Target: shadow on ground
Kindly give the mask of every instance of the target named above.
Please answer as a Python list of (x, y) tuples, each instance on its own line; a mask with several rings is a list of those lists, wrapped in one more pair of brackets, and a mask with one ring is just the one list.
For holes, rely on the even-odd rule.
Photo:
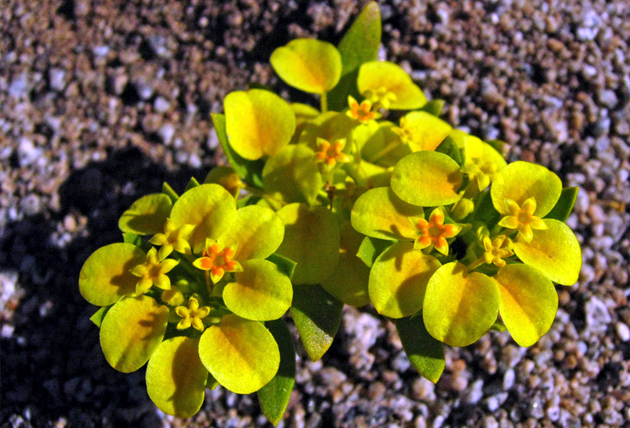
[[(78, 280), (80, 269), (89, 255), (101, 246), (123, 240), (117, 226), (120, 215), (140, 196), (160, 191), (165, 180), (178, 192), (182, 192), (191, 176), (203, 180), (207, 171), (183, 169), (173, 173), (154, 163), (135, 147), (111, 153), (106, 161), (90, 164), (83, 169), (73, 172), (60, 189), (61, 209), (58, 213), (41, 213), (7, 225), (0, 236), (0, 271), (18, 274), (17, 284), (23, 295), (2, 335), (0, 375), (2, 379), (0, 421), (1, 426), (19, 426), (20, 416), (26, 426), (46, 426), (49, 422), (65, 418), (70, 426), (159, 426), (160, 422), (144, 386), (144, 369), (130, 375), (118, 373), (107, 364), (100, 349), (97, 329), (88, 319), (97, 309), (85, 301), (79, 293)], [(64, 229), (64, 219), (68, 216), (88, 219), (82, 231), (80, 227), (70, 235)], [(11, 335), (9, 326), (15, 327)]]

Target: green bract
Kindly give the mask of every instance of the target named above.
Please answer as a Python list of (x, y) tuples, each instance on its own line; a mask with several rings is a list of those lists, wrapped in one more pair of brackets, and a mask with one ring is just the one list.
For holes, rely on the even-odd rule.
[(483, 140), (453, 127), (439, 117), (445, 101), (428, 99), (399, 65), (377, 60), (381, 33), (379, 5), (369, 2), (337, 47), (322, 41), (301, 38), (275, 50), (270, 60), (275, 71), (290, 86), (319, 97), (320, 108), (301, 103), (290, 103), (266, 89), (231, 92), (224, 100), (224, 114), (211, 114), (216, 134), (229, 165), (212, 169), (201, 185), (194, 177), (180, 195), (165, 182), (161, 193), (149, 194), (134, 202), (118, 221), (124, 241), (99, 248), (86, 260), (79, 277), (80, 294), (99, 309), (90, 319), (100, 328), (100, 343), (106, 359), (117, 371), (132, 372), (147, 363), (146, 380), (148, 394), (162, 412), (188, 419), (202, 407), (206, 389), (219, 385), (240, 395), (257, 392), (263, 413), (275, 425), (284, 416), (295, 380), (296, 352), (286, 318), (291, 317), (308, 358), (319, 361), (329, 349), (340, 326), (344, 304), (359, 307), (371, 304), (378, 313), (394, 321), (410, 363), (426, 378), (437, 383), (446, 366), (444, 346), (469, 346), (491, 329), (507, 333), (521, 346), (532, 346), (551, 328), (559, 305), (555, 284), (571, 286), (579, 279), (582, 257), (578, 239), (565, 223), (576, 200), (577, 188), (563, 188), (561, 178), (545, 167), (521, 161), (508, 164), (503, 156), (504, 142)]

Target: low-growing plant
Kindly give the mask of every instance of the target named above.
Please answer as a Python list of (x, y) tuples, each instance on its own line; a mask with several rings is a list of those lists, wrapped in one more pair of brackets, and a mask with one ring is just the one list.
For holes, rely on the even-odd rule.
[(377, 4), (369, 3), (337, 47), (322, 41), (301, 38), (275, 50), (270, 61), (278, 76), (292, 87), (320, 96), (321, 108), (289, 102), (263, 88), (232, 92), (224, 99), (225, 114), (212, 114), (217, 135), (230, 166), (215, 167), (201, 185), (193, 178), (181, 196), (165, 183), (162, 192), (141, 197), (119, 219), (124, 241), (100, 248), (84, 263), (79, 282), (82, 296), (100, 308), (91, 319), (100, 329), (100, 342), (106, 359), (115, 369), (127, 374), (146, 364), (147, 394), (163, 412), (187, 418), (199, 411), (207, 389), (219, 385), (240, 395), (257, 392), (263, 413), (275, 425), (284, 415), (294, 383), (296, 354), (292, 336), (283, 317), (289, 311), (308, 357), (318, 361), (330, 346), (339, 327), (344, 304), (358, 307), (371, 304), (379, 314), (394, 322), (411, 363), (426, 378), (436, 383), (444, 370), (444, 344), (457, 347), (470, 345), (491, 329), (509, 332), (518, 345), (530, 346), (549, 330), (559, 306), (555, 284), (574, 285), (582, 265), (579, 241), (565, 223), (575, 201), (577, 188), (564, 188), (558, 176), (540, 165), (519, 161), (507, 164), (503, 156), (504, 143), (483, 140), (453, 128), (439, 117), (444, 101), (429, 101), (404, 70), (392, 62), (376, 61), (382, 27)]

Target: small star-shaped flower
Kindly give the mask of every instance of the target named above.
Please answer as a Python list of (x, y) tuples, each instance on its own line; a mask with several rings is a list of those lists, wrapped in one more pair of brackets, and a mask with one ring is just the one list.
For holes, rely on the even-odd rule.
[(323, 162), (326, 169), (329, 170), (333, 169), (337, 163), (345, 163), (350, 161), (350, 157), (341, 151), (345, 148), (346, 143), (346, 139), (342, 138), (337, 140), (331, 144), (327, 140), (318, 137), (317, 141), (319, 152), (316, 153), (317, 162)]
[(195, 225), (187, 224), (177, 227), (171, 219), (167, 219), (164, 230), (164, 233), (159, 233), (153, 236), (149, 241), (152, 245), (161, 246), (159, 253), (159, 259), (162, 260), (172, 253), (173, 250), (183, 254), (191, 254), (191, 249), (188, 240), (192, 231), (195, 227)]
[(182, 306), (178, 306), (175, 310), (176, 314), (182, 318), (177, 325), (177, 329), (182, 330), (189, 328), (191, 326), (203, 333), (204, 327), (202, 319), (206, 317), (210, 312), (210, 308), (206, 306), (200, 307), (197, 299), (191, 296), (188, 303), (188, 307)]
[(397, 97), (395, 93), (391, 92), (385, 87), (381, 87), (374, 90), (369, 90), (364, 93), (365, 98), (370, 100), (373, 105), (384, 108), (384, 109), (388, 109), (392, 103), (397, 101)]
[(548, 228), (543, 219), (533, 215), (536, 210), (537, 204), (534, 197), (530, 197), (525, 201), (521, 207), (514, 201), (510, 199), (506, 199), (506, 205), (510, 214), (505, 216), (499, 221), (498, 225), (510, 229), (517, 229), (520, 237), (526, 242), (529, 243), (533, 240), (533, 230), (544, 230)]
[(131, 274), (140, 278), (136, 285), (136, 295), (141, 295), (146, 293), (154, 285), (160, 289), (167, 290), (171, 288), (171, 282), (169, 278), (166, 274), (172, 270), (179, 262), (172, 259), (167, 259), (160, 261), (158, 258), (158, 253), (156, 249), (152, 247), (147, 254), (147, 261), (143, 264), (138, 265), (131, 270)]
[(512, 241), (504, 235), (499, 235), (492, 241), (489, 236), (483, 236), (483, 243), (485, 251), (483, 257), (485, 263), (489, 264), (493, 263), (498, 267), (502, 267), (506, 265), (505, 258), (512, 256), (514, 253), (512, 250)]
[(357, 120), (364, 124), (381, 117), (381, 114), (375, 111), (371, 111), (372, 107), (372, 102), (366, 99), (359, 104), (353, 96), (348, 96), (349, 110), (345, 113), (351, 118)]
[(434, 209), (429, 218), (429, 221), (423, 219), (417, 220), (417, 228), (420, 233), (415, 242), (414, 248), (419, 249), (429, 248), (432, 245), (439, 252), (444, 255), (448, 255), (449, 251), (449, 247), (447, 239), (455, 236), (461, 231), (462, 227), (455, 224), (444, 224), (444, 213), (442, 208), (439, 207)]
[(206, 248), (202, 251), (202, 256), (194, 261), (193, 265), (199, 269), (207, 271), (210, 271), (210, 277), (213, 283), (215, 284), (220, 281), (226, 272), (238, 272), (243, 270), (239, 262), (233, 259), (237, 250), (237, 246), (227, 246), (222, 249), (213, 239), (206, 239)]

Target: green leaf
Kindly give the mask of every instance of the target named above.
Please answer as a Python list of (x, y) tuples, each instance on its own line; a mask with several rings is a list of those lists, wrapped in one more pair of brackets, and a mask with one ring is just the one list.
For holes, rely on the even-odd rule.
[(270, 61), (272, 66), (281, 79), (293, 87), (309, 93), (321, 94), (330, 91), (338, 82), (341, 75), (342, 63), (340, 54), (332, 44), (314, 39), (296, 39), (289, 42), (286, 46), (275, 49), (271, 56)]
[(184, 192), (185, 192), (192, 189), (197, 187), (200, 186), (200, 183), (193, 177), (192, 176), (187, 185)]
[(368, 287), (369, 269), (356, 255), (359, 248), (364, 237), (353, 229), (349, 221), (347, 221), (342, 224), (340, 231), (340, 240), (339, 259), (335, 271), (320, 285), (327, 291), (339, 300), (346, 304), (357, 307), (369, 304)]
[(571, 286), (577, 282), (582, 264), (582, 258), (580, 245), (575, 235), (565, 223), (552, 219), (545, 219), (544, 221), (548, 228), (544, 230), (533, 230), (533, 240), (529, 243), (522, 240), (514, 241), (514, 251), (518, 258), (524, 263), (539, 270), (554, 282), (564, 285)]
[(506, 265), (499, 270), (495, 278), (499, 288), (500, 294), (499, 309), (502, 319), (513, 338), (520, 346), (527, 347), (532, 345), (549, 330), (555, 318), (558, 307), (558, 295), (551, 281), (538, 270), (523, 264), (518, 263)]
[(142, 235), (154, 234), (163, 232), (164, 225), (171, 211), (172, 203), (170, 198), (166, 195), (161, 193), (147, 195), (135, 201), (129, 209), (124, 212), (119, 221), (119, 227), (121, 231), (135, 233)]
[(318, 361), (330, 347), (341, 323), (343, 304), (318, 285), (295, 285), (293, 303), (290, 312), (299, 333), (304, 348), (312, 361)]
[(445, 102), (444, 100), (440, 99), (436, 99), (434, 100), (428, 101), (421, 109), (421, 111), (424, 111), (434, 116), (438, 117), (441, 115)]
[(412, 315), (422, 309), (428, 281), (441, 265), (435, 257), (426, 255), (418, 250), (414, 250), (413, 242), (399, 242), (392, 245), (377, 258), (372, 267), (369, 278), (369, 292), (370, 300), (379, 314), (392, 318), (400, 318)]
[(199, 357), (198, 346), (199, 340), (180, 336), (163, 341), (148, 362), (146, 373), (146, 382), (148, 395), (160, 410), (170, 415), (182, 418), (188, 418), (196, 414), (203, 404), (208, 374)]
[(90, 318), (90, 322), (91, 321), (99, 328), (101, 327), (103, 319), (111, 307), (111, 306), (100, 307)]
[(199, 342), (199, 353), (202, 363), (220, 384), (230, 391), (240, 394), (248, 394), (257, 391), (269, 382), (277, 373), (280, 362), (280, 353), (278, 345), (270, 332), (259, 322), (246, 320), (235, 315), (226, 315), (218, 325), (211, 326), (204, 331)]
[(331, 275), (335, 268), (339, 257), (340, 235), (337, 220), (331, 211), (321, 206), (310, 209), (302, 204), (291, 204), (282, 208), (278, 213), (285, 225), (285, 234), (284, 239), (276, 253), (293, 259), (297, 264), (293, 277), (293, 284), (319, 284)]
[(189, 241), (194, 253), (200, 253), (204, 247), (206, 238), (217, 239), (231, 224), (236, 215), (236, 202), (227, 190), (217, 184), (203, 184), (184, 193), (173, 206), (170, 218), (177, 227), (189, 224), (195, 225), (195, 229), (191, 233)]
[(378, 256), (390, 246), (393, 244), (393, 241), (379, 239), (366, 236), (362, 241), (356, 255), (367, 267), (371, 267)]
[(288, 144), (296, 128), (296, 122), (295, 115), (290, 105), (278, 95), (268, 91), (256, 89), (245, 91), (234, 91), (227, 95), (224, 102), (226, 132), (230, 146), (243, 158), (251, 160), (257, 160), (264, 156), (270, 156), (276, 153)]
[(491, 194), (494, 206), (503, 215), (510, 214), (505, 201), (509, 199), (515, 202), (520, 206), (530, 197), (534, 197), (537, 206), (533, 216), (542, 217), (547, 215), (557, 203), (562, 191), (562, 183), (558, 176), (543, 166), (523, 161), (517, 161), (508, 165), (498, 173), (499, 179), (495, 179), (491, 187)]
[(101, 325), (100, 336), (100, 344), (106, 359), (113, 368), (124, 373), (129, 373), (137, 370), (145, 364), (163, 340), (168, 320), (169, 310), (167, 306), (158, 304), (156, 300), (146, 295), (135, 297), (127, 297), (120, 300), (110, 309)]
[(413, 240), (420, 234), (413, 221), (424, 218), (424, 210), (420, 207), (403, 201), (388, 187), (380, 187), (369, 190), (359, 197), (352, 208), (351, 217), (352, 226), (359, 232), (370, 237), (387, 240)]
[(280, 365), (276, 376), (266, 385), (257, 392), (262, 412), (273, 425), (277, 425), (284, 415), (288, 406), (292, 390), (295, 382), (296, 362), (296, 354), (293, 342), (293, 336), (287, 327), (285, 321), (279, 320), (266, 322), (266, 324), (269, 330), (274, 337), (279, 346), (280, 354)]
[(478, 272), (468, 273), (465, 266), (458, 262), (451, 262), (438, 269), (430, 279), (426, 289), (422, 314), (427, 331), (436, 339), (451, 346), (463, 347), (473, 343), (489, 330), (497, 318), (499, 307), (499, 288), (492, 278)]
[(166, 194), (171, 200), (173, 204), (176, 202), (179, 197), (179, 196), (172, 188), (167, 182), (164, 182), (162, 188), (162, 193)]
[(357, 99), (359, 95), (356, 85), (359, 67), (364, 63), (377, 60), (382, 28), (380, 11), (377, 2), (370, 2), (365, 7), (344, 36), (339, 44), (338, 49), (342, 59), (342, 76), (339, 82), (331, 92), (328, 97), (330, 110), (341, 111), (347, 106), (347, 96), (352, 95)]
[(485, 224), (489, 230), (490, 230), (496, 226), (500, 219), (501, 215), (495, 208), (489, 191), (484, 191), (479, 198), (479, 202), (477, 202), (474, 212), (474, 219), (481, 222)]
[(371, 121), (365, 124), (354, 128), (353, 133), (354, 142), (360, 153), (361, 159), (384, 167), (389, 167), (393, 166), (401, 159), (412, 152), (408, 144), (402, 144), (399, 135), (393, 130), (397, 129), (393, 123), (385, 121)]
[(123, 242), (129, 244), (135, 245), (141, 249), (146, 253), (152, 248), (152, 245), (146, 240), (142, 238), (143, 237), (134, 233), (123, 233)]
[(411, 204), (426, 207), (448, 205), (458, 201), (462, 197), (457, 192), (462, 182), (463, 176), (457, 163), (448, 156), (441, 153), (426, 151), (419, 151), (411, 154), (402, 159), (394, 168), (391, 179), (391, 187), (398, 197), (404, 201)]
[(555, 219), (564, 222), (567, 220), (571, 212), (576, 201), (577, 196), (579, 188), (577, 187), (570, 187), (562, 190), (560, 197), (556, 204), (553, 208), (545, 217), (547, 219)]
[(235, 218), (231, 225), (218, 239), (220, 243), (226, 246), (238, 246), (234, 259), (240, 262), (251, 259), (264, 259), (268, 257), (276, 251), (282, 242), (284, 235), (284, 225), (282, 220), (279, 215), (269, 208), (253, 205), (237, 210)]
[(422, 316), (415, 316), (396, 320), (395, 324), (404, 349), (411, 363), (418, 372), (422, 376), (434, 383), (438, 381), (445, 367), (444, 348), (443, 344), (439, 341), (435, 339), (427, 332)]
[(495, 150), (503, 157), (503, 151), (504, 147), (508, 144), (504, 141), (500, 140), (493, 139), (495, 140), (490, 140), (485, 142)]
[(276, 253), (274, 253), (265, 259), (275, 264), (279, 268), (277, 269), (290, 279), (292, 279), (297, 263), (287, 257), (282, 256)]
[(275, 193), (280, 194), (283, 200), (290, 203), (295, 202), (303, 202), (313, 205), (323, 185), (322, 177), (315, 159), (315, 152), (303, 144), (287, 146), (269, 159), (263, 170), (263, 181), (266, 194)]
[(385, 61), (365, 62), (360, 68), (357, 80), (358, 89), (362, 96), (366, 97), (373, 93), (378, 93), (391, 94), (396, 98), (390, 102), (388, 109), (395, 110), (412, 110), (422, 108), (427, 100), (421, 89), (414, 83), (411, 78), (401, 67), (394, 63)]
[(243, 272), (235, 272), (235, 281), (227, 284), (223, 291), (223, 298), (228, 309), (238, 315), (246, 319), (261, 321), (279, 319), (291, 306), (293, 291), (290, 279), (279, 270), (276, 265), (266, 260), (249, 260), (242, 263)]
[(265, 162), (262, 160), (251, 161), (243, 158), (229, 145), (226, 131), (225, 116), (217, 113), (211, 114), (216, 133), (222, 148), (231, 166), (243, 181), (256, 188), (262, 189), (263, 185), (262, 180), (262, 172)]
[(447, 136), (439, 145), (435, 150), (436, 152), (445, 154), (455, 161), (458, 165), (462, 166), (464, 163), (464, 159), (459, 148), (458, 148), (457, 144), (454, 139), (449, 136)]
[(108, 306), (118, 301), (121, 297), (134, 294), (139, 278), (131, 274), (131, 270), (136, 266), (146, 261), (146, 255), (142, 250), (134, 245), (125, 243), (115, 243), (100, 248), (87, 259), (81, 270), (79, 280), (80, 294), (90, 303), (97, 306)]

